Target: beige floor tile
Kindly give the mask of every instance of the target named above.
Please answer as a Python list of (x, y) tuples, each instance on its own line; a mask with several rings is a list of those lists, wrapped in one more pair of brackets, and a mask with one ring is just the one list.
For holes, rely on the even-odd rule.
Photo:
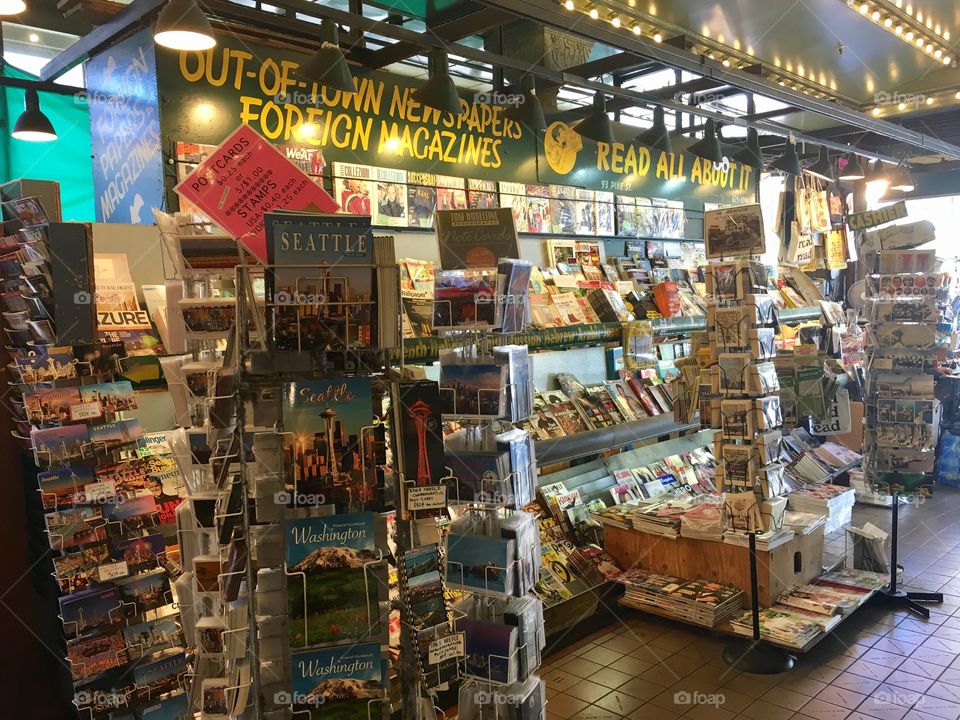
[(564, 671), (575, 675), (582, 678), (588, 677), (604, 667), (604, 666), (581, 657), (577, 657), (567, 661), (562, 667)]
[(619, 692), (628, 694), (646, 702), (657, 695), (663, 692), (666, 688), (663, 686), (642, 678), (635, 678), (618, 687)]
[(599, 670), (588, 678), (591, 681), (605, 686), (612, 690), (617, 688), (626, 682), (633, 679), (635, 675), (622, 672), (609, 667)]
[(816, 698), (834, 705), (837, 705), (852, 710), (856, 709), (868, 696), (866, 694), (833, 685), (829, 685), (817, 694)]
[(614, 691), (600, 699), (594, 704), (622, 716), (626, 716), (643, 704), (642, 700), (622, 692)]
[(583, 679), (560, 668), (557, 669), (541, 670), (540, 674), (548, 688), (562, 691)]
[(770, 685), (766, 683), (758, 681), (754, 676), (746, 675), (741, 675), (721, 685), (722, 688), (727, 689), (755, 698), (760, 698), (762, 695), (770, 690)]
[(781, 687), (774, 687), (767, 691), (761, 698), (775, 705), (797, 711), (807, 703), (812, 698), (798, 692)]
[(592, 662), (595, 662), (603, 666), (606, 666), (620, 658), (622, 654), (618, 652), (601, 645), (599, 645), (582, 654), (581, 657)]
[(627, 716), (629, 720), (672, 720), (681, 717), (679, 713), (659, 707), (648, 705), (643, 705)]
[(565, 694), (561, 694), (550, 699), (547, 706), (550, 713), (561, 718), (568, 718), (572, 715), (585, 707), (589, 704), (585, 700)]
[(723, 708), (705, 704), (703, 705), (696, 705), (682, 717), (693, 720), (732, 720), (737, 716), (732, 712)]
[(836, 705), (814, 698), (802, 707), (801, 714), (808, 716), (817, 720), (844, 720), (853, 710)]
[(618, 671), (627, 673), (635, 677), (639, 675), (651, 667), (653, 663), (649, 661), (627, 655), (620, 658), (609, 665), (608, 667)]
[(880, 685), (879, 681), (873, 680), (852, 674), (843, 673), (834, 679), (830, 685), (863, 694), (869, 694)]
[(582, 680), (572, 686), (567, 690), (567, 694), (582, 700), (588, 703), (593, 703), (610, 692), (610, 689), (598, 683), (593, 682), (589, 680)]
[(742, 717), (748, 720), (790, 720), (794, 715), (794, 711), (790, 709), (778, 706), (765, 700), (760, 699), (755, 701), (740, 713)]

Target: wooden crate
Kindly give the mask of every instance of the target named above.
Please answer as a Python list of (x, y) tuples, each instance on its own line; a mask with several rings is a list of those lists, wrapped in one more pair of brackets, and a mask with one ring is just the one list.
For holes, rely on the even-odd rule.
[[(689, 579), (702, 577), (741, 588), (746, 594), (745, 606), (751, 607), (749, 552), (747, 548), (725, 543), (679, 537), (671, 539), (652, 534), (604, 525), (605, 538), (604, 549), (625, 569), (636, 567)], [(768, 552), (757, 551), (759, 602), (763, 608), (775, 603), (780, 593), (794, 585), (807, 583), (821, 574), (823, 547), (823, 526), (808, 535), (795, 537), (790, 541)]]

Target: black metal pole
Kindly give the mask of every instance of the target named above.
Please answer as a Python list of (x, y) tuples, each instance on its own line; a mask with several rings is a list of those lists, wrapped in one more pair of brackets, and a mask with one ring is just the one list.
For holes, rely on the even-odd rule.
[(749, 546), (750, 562), (752, 609), (753, 635), (754, 641), (760, 642), (760, 619), (759, 600), (757, 559), (756, 546), (756, 532), (750, 532), (749, 537)]
[(891, 570), (889, 592), (894, 595), (897, 591), (897, 556), (898, 534), (899, 498), (898, 493), (895, 489), (892, 495), (892, 499), (893, 503), (892, 507), (891, 528), (891, 551), (890, 556)]

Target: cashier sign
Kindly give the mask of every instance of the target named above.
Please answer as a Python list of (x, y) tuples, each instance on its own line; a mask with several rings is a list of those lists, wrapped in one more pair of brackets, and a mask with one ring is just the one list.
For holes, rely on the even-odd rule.
[(241, 242), (262, 262), (266, 263), (266, 239), (264, 233), (264, 213), (271, 210), (310, 210), (327, 213), (337, 212), (338, 207), (333, 198), (254, 130), (244, 125), (235, 131), (192, 172), (174, 188), (176, 192), (205, 212), (208, 216)]

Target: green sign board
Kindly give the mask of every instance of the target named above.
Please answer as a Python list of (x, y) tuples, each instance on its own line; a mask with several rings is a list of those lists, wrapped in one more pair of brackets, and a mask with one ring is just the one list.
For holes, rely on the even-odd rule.
[[(731, 160), (728, 153), (721, 164), (702, 159), (683, 150), (683, 146), (690, 144), (689, 140), (674, 140), (675, 152), (669, 154), (631, 141), (608, 143), (596, 142), (578, 135), (572, 127), (569, 119), (551, 118), (538, 143), (538, 177), (540, 182), (570, 185), (637, 196), (681, 199), (694, 197), (708, 201), (723, 198), (726, 202), (751, 201), (755, 198), (757, 175), (755, 169)], [(636, 128), (621, 127), (622, 134), (636, 134)]]
[[(290, 51), (242, 43), (235, 38), (219, 35), (216, 48), (200, 52), (157, 51), (162, 133), (168, 141), (217, 145), (241, 124), (247, 124), (273, 143), (293, 148), (320, 149), (325, 163), (337, 161), (471, 178), (536, 184), (554, 183), (640, 196), (695, 199), (736, 204), (755, 197), (756, 176), (750, 169), (725, 160), (723, 164), (706, 163), (684, 152), (665, 156), (638, 145), (593, 143), (570, 130), (571, 117), (560, 115), (551, 119), (549, 130), (538, 139), (529, 129), (505, 117), (508, 105), (493, 104), (489, 94), (461, 92), (461, 116), (426, 108), (411, 97), (421, 80), (353, 67), (357, 91), (349, 94), (304, 81), (295, 72), (306, 56)], [(637, 129), (622, 128), (629, 135)]]

